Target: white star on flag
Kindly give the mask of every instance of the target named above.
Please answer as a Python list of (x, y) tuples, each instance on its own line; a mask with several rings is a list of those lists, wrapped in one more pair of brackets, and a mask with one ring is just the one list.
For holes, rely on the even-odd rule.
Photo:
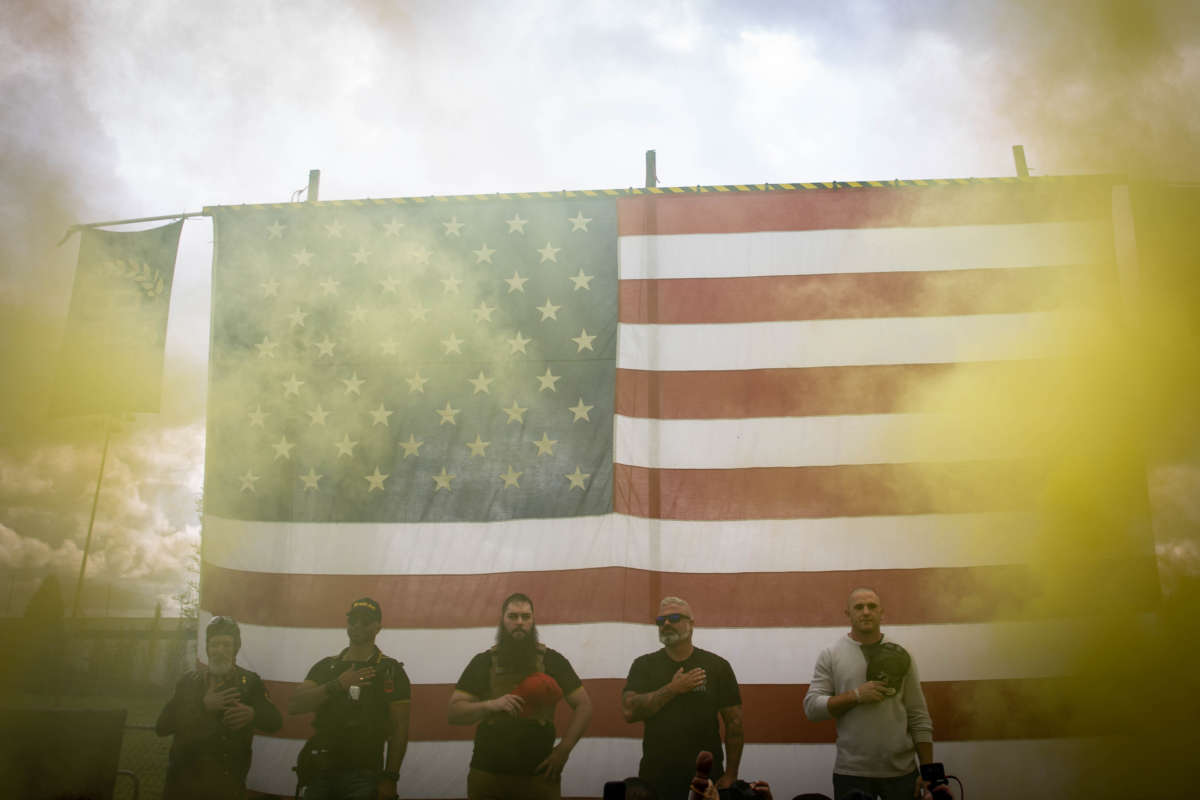
[(315, 470), (311, 466), (307, 474), (299, 476), (300, 480), (304, 483), (304, 490), (307, 491), (318, 489), (318, 482), (323, 476), (323, 475), (315, 473)]
[(552, 374), (548, 366), (546, 372), (543, 376), (538, 376), (539, 385), (539, 392), (548, 389), (552, 391), (556, 391), (555, 383), (562, 378)]
[(280, 458), (290, 459), (290, 450), (295, 447), (295, 443), (289, 442), (285, 436), (281, 436), (280, 442), (271, 445), (275, 451), (274, 461)]
[(492, 307), (487, 305), (486, 301), (481, 301), (480, 305), (472, 310), (477, 322), (492, 322), (491, 315), (496, 309), (496, 307)]
[(372, 426), (379, 425), (389, 426), (388, 419), (394, 412), (385, 408), (382, 401), (375, 410), (369, 411), (373, 419)]
[(435, 483), (435, 492), (442, 489), (451, 490), (451, 482), (456, 476), (455, 474), (447, 472), (443, 465), (440, 475), (432, 476)]
[(404, 458), (408, 458), (410, 456), (419, 456), (419, 449), (425, 442), (416, 440), (414, 436), (411, 433), (408, 440), (399, 442), (399, 444), (404, 450)]
[(581, 268), (576, 276), (572, 276), (569, 278), (574, 284), (574, 290), (584, 289), (586, 290), (590, 290), (590, 281), (595, 277), (592, 275), (586, 275)]
[(322, 341), (313, 343), (318, 350), (318, 358), (325, 356), (333, 357), (333, 351), (337, 344), (328, 337), (327, 333)]
[(492, 263), (492, 255), (497, 251), (490, 248), (484, 242), (479, 249), (472, 251), (476, 258), (476, 263)]
[(557, 311), (562, 308), (562, 306), (553, 304), (547, 296), (545, 305), (536, 308), (542, 315), (541, 320), (553, 319), (557, 320)]
[(590, 477), (590, 473), (582, 473), (578, 464), (574, 472), (564, 475), (570, 482), (570, 489), (577, 488), (586, 491), (585, 480)]
[(363, 476), (369, 485), (368, 492), (378, 490), (382, 491), (384, 482), (389, 476), (389, 474), (382, 474), (377, 465), (372, 475)]
[(596, 336), (587, 334), (586, 329), (582, 329), (581, 333), (578, 337), (574, 337), (570, 340), (577, 344), (578, 348), (577, 352), (581, 352), (585, 349), (594, 351), (592, 343)]
[(249, 412), (250, 424), (251, 427), (264, 427), (264, 422), (266, 417), (269, 416), (269, 412), (263, 412), (261, 408), (261, 404), (259, 404), (254, 411)]
[(241, 487), (240, 491), (244, 492), (246, 491), (255, 492), (254, 484), (260, 479), (260, 476), (255, 476), (251, 470), (247, 470), (246, 474), (240, 477)]
[(588, 413), (595, 406), (585, 404), (581, 396), (577, 404), (578, 405), (568, 408), (574, 415), (572, 422), (576, 422), (580, 420), (590, 421)]
[(524, 226), (528, 223), (528, 219), (522, 219), (518, 213), (512, 218), (505, 221), (509, 225), (508, 233), (519, 233), (524, 236)]
[(519, 488), (519, 479), (523, 472), (519, 471), (514, 471), (513, 466), (509, 463), (507, 472), (499, 474), (500, 479), (504, 481), (504, 488)]
[(509, 293), (516, 291), (524, 292), (524, 284), (530, 279), (526, 278), (521, 278), (518, 271), (514, 270), (513, 276), (504, 281), (509, 285)]

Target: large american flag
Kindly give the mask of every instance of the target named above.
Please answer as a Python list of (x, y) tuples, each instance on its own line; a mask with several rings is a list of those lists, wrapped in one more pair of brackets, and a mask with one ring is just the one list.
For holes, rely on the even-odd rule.
[[(696, 644), (729, 658), (742, 684), (747, 745), (741, 773), (789, 791), (828, 789), (834, 730), (803, 720), (800, 704), (817, 652), (844, 629), (844, 597), (855, 585), (874, 585), (886, 601), (889, 631), (919, 660), (942, 757), (983, 792), (1012, 790), (1012, 762), (1076, 749), (1083, 733), (1043, 708), (1022, 708), (1021, 700), (1065, 672), (1076, 628), (1039, 604), (1034, 613), (1038, 485), (1021, 453), (923, 435), (929, 422), (916, 397), (957, 370), (1006, 375), (1062, 353), (1044, 352), (1031, 331), (1079, 305), (1087, 287), (1111, 283), (1116, 270), (1110, 181), (1044, 180), (638, 190), (351, 201), (211, 208), (216, 231), (201, 604), (204, 614), (233, 614), (243, 625), (242, 663), (263, 675), (281, 706), (312, 663), (344, 646), (344, 612), (352, 598), (370, 594), (384, 606), (383, 651), (403, 661), (414, 685), (410, 750), (401, 776), (402, 797), (463, 797), (473, 728), (448, 726), (444, 706), (469, 656), (490, 645), (502, 597), (519, 590), (534, 597), (542, 639), (571, 660), (594, 700), (595, 718), (564, 772), (564, 796), (598, 796), (604, 781), (636, 773), (642, 729), (621, 720), (618, 697), (631, 659), (658, 646), (652, 618), (662, 595), (687, 596), (697, 612)], [(295, 752), (309, 731), (307, 718), (292, 718), (277, 737), (257, 737), (251, 787), (290, 795)], [(1125, 611), (1150, 607), (1155, 579), (1148, 541), (1137, 560), (1097, 560), (1097, 581), (1119, 568), (1135, 587)], [(1016, 708), (1002, 718), (975, 708)]]

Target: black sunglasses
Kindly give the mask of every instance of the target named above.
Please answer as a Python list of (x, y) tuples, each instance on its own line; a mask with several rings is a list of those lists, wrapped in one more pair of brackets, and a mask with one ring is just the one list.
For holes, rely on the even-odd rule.
[(682, 620), (687, 620), (691, 621), (692, 618), (688, 615), (676, 612), (656, 617), (656, 622), (657, 626), (661, 627), (668, 621), (674, 624), (679, 622)]

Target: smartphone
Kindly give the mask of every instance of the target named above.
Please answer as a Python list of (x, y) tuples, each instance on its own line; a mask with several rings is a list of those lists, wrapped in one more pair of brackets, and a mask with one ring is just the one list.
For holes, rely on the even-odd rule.
[(943, 763), (939, 762), (930, 762), (932, 763), (920, 764), (920, 770), (921, 778), (927, 783), (933, 785), (944, 785), (948, 783), (946, 777)]

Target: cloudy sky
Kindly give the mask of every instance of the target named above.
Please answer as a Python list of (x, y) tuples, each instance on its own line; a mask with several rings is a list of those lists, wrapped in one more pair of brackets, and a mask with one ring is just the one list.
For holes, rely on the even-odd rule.
[[(1034, 175), (1124, 170), (1138, 176), (1196, 181), (1200, 176), (1200, 11), (1190, 2), (701, 2), (512, 3), (420, 2), (64, 2), (8, 2), (0, 40), (0, 367), (0, 613), (20, 613), (31, 589), (51, 569), (72, 579), (78, 565), (100, 452), (101, 431), (95, 420), (47, 421), (40, 411), (67, 310), (78, 237), (55, 247), (70, 223), (195, 211), (206, 205), (287, 201), (319, 167), (322, 199), (619, 187), (643, 183), (643, 151), (656, 148), (661, 185), (1012, 175), (1011, 144), (1024, 144)], [(173, 295), (162, 414), (127, 420), (113, 440), (97, 524), (87, 605), (143, 613), (180, 590), (200, 532), (196, 504), (202, 482), (211, 224), (200, 217), (184, 227)], [(1151, 474), (1151, 488), (1161, 505), (1160, 547), (1178, 563), (1196, 564), (1200, 485), (1194, 459), (1176, 453)]]

